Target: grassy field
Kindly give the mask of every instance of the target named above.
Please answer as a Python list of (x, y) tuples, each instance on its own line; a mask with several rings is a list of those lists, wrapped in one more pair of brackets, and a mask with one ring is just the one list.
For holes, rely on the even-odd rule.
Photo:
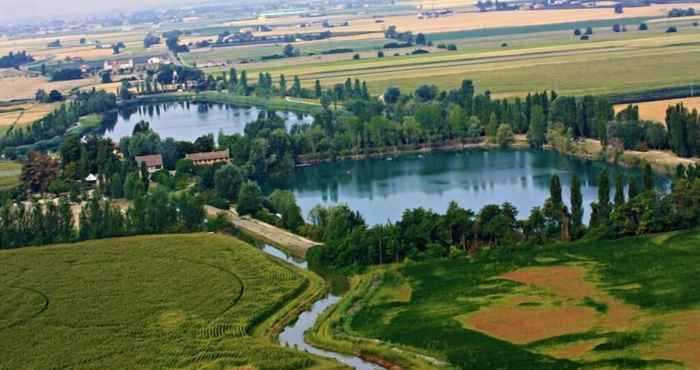
[(219, 235), (194, 234), (187, 235), (135, 237), (87, 242), (71, 245), (0, 252), (0, 294), (3, 298), (0, 305), (0, 369), (97, 369), (114, 368), (147, 369), (185, 368), (190, 369), (274, 369), (333, 368), (334, 365), (306, 354), (274, 345), (271, 340), (276, 329), (270, 322), (280, 320), (280, 309), (289, 310), (288, 302), (296, 302), (309, 285), (309, 279), (237, 239)]
[[(700, 369), (700, 293), (694, 283), (700, 261), (700, 231), (690, 231), (611, 241), (583, 242), (533, 251), (493, 254), (475, 260), (463, 259), (404, 264), (371, 271), (355, 280), (353, 292), (345, 297), (328, 325), (335, 328), (335, 333), (322, 338), (340, 337), (340, 343), (349, 338), (370, 338), (368, 348), (383, 346), (383, 353), (397, 357), (434, 358), (432, 368), (445, 367), (438, 361), (445, 361), (459, 368), (524, 369), (627, 368)], [(362, 342), (357, 341), (353, 351), (363, 351)]]
[(22, 168), (21, 164), (14, 162), (4, 161), (0, 161), (0, 191), (12, 188), (20, 184), (19, 175)]

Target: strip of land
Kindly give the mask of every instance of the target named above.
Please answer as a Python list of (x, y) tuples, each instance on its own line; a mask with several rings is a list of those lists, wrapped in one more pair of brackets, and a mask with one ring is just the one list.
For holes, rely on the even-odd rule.
[(292, 233), (288, 231), (247, 216), (240, 216), (234, 212), (217, 208), (210, 206), (205, 206), (205, 212), (208, 217), (215, 217), (220, 214), (224, 214), (229, 222), (244, 232), (252, 236), (282, 247), (295, 255), (303, 258), (308, 250), (314, 246), (320, 244)]

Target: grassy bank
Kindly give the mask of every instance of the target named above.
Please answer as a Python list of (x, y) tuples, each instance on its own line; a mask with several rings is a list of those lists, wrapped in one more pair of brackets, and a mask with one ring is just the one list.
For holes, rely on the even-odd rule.
[[(309, 338), (337, 347), (361, 351), (367, 346), (385, 348), (382, 353), (421, 353), (463, 369), (484, 368), (519, 369), (632, 368), (700, 368), (700, 358), (694, 350), (700, 343), (696, 325), (700, 317), (700, 294), (693, 284), (700, 260), (700, 230), (608, 241), (590, 241), (515, 252), (484, 252), (476, 259), (462, 258), (396, 265), (371, 271), (356, 280), (352, 291)], [(356, 337), (366, 338), (355, 342), (349, 340)]]
[(271, 369), (335, 368), (339, 365), (300, 352), (279, 347), (273, 340), (281, 325), (295, 317), (295, 312), (323, 289), (319, 282), (270, 258), (260, 251), (234, 238), (218, 235), (193, 234), (181, 235), (136, 237), (93, 241), (71, 245), (0, 252), (0, 260), (3, 264), (0, 309), (2, 369), (39, 368), (125, 368), (142, 369), (165, 368), (235, 368), (243, 366)]
[(274, 97), (266, 98), (254, 96), (246, 96), (229, 94), (226, 92), (219, 92), (208, 91), (199, 93), (170, 93), (140, 96), (135, 99), (121, 103), (126, 106), (145, 104), (153, 104), (188, 101), (193, 102), (237, 105), (238, 106), (254, 106), (273, 110), (297, 112), (302, 113), (314, 113), (320, 110), (320, 105), (314, 101), (307, 102), (299, 99), (286, 99), (279, 97)]
[(4, 161), (0, 161), (0, 191), (7, 190), (14, 188), (20, 184), (19, 176), (22, 168), (21, 164), (14, 162)]

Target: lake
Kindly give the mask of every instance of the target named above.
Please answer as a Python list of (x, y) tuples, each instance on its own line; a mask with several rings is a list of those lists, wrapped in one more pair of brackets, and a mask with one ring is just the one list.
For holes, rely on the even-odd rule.
[[(297, 168), (293, 175), (268, 181), (262, 188), (267, 194), (276, 188), (292, 190), (305, 216), (317, 204), (328, 205), (346, 203), (354, 210), (358, 210), (370, 225), (400, 220), (404, 209), (421, 207), (430, 208), (441, 213), (445, 212), (450, 201), (455, 201), (463, 207), (478, 211), (485, 205), (509, 202), (519, 209), (519, 218), (526, 218), (533, 207), (541, 206), (549, 195), (549, 183), (551, 175), (558, 174), (561, 178), (564, 199), (568, 205), (572, 175), (576, 173), (581, 181), (586, 221), (590, 216), (590, 203), (597, 199), (597, 177), (604, 168), (608, 168), (611, 175), (611, 189), (614, 185), (613, 177), (620, 171), (639, 180), (640, 170), (617, 167), (600, 161), (588, 161), (545, 150), (471, 149), (462, 151), (438, 152), (420, 155), (414, 154), (395, 157), (324, 163), (308, 167)], [(659, 178), (659, 184), (663, 185), (666, 181)]]
[[(177, 140), (192, 141), (205, 134), (212, 134), (217, 135), (220, 131), (228, 134), (243, 133), (246, 125), (251, 122), (255, 121), (263, 109), (256, 107), (242, 107), (223, 104), (213, 104), (182, 102), (143, 105), (120, 110), (114, 125), (108, 125), (105, 129), (103, 135), (117, 142), (123, 137), (131, 135), (134, 127), (138, 122), (144, 120), (149, 122), (151, 128), (163, 138), (171, 137)], [(309, 114), (302, 115), (291, 112), (282, 112), (278, 111), (277, 114), (285, 119), (288, 129), (297, 124), (309, 124), (314, 120)]]

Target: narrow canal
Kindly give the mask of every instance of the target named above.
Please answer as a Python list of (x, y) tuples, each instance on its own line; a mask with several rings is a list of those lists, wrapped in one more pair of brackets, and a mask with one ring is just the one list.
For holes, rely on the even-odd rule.
[[(357, 370), (380, 370), (385, 368), (363, 360), (359, 357), (342, 354), (318, 348), (306, 342), (304, 338), (304, 333), (312, 328), (323, 312), (340, 301), (341, 297), (333, 294), (329, 294), (325, 297), (317, 301), (312, 305), (311, 309), (302, 313), (296, 322), (286, 327), (282, 332), (279, 337), (280, 342), (283, 346), (287, 346), (323, 357), (332, 358)], [(268, 244), (264, 244), (259, 247), (266, 253), (300, 268), (308, 269), (308, 265), (306, 261), (294, 257), (287, 254), (283, 251)]]

